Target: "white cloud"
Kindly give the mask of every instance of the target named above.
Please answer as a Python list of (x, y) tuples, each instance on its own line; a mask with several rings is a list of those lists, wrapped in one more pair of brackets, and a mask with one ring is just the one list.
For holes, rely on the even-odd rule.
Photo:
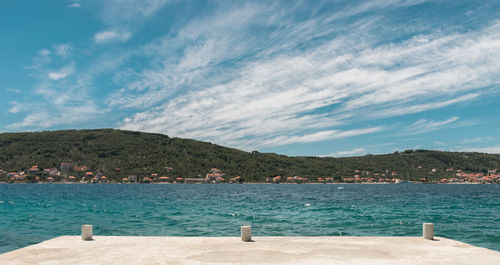
[(448, 119), (442, 121), (438, 121), (423, 119), (418, 120), (407, 128), (407, 131), (412, 134), (417, 134), (431, 131), (443, 128), (452, 123), (456, 122), (459, 118), (458, 116), (455, 116)]
[(470, 147), (462, 148), (459, 150), (457, 151), (470, 152), (489, 153), (496, 154), (500, 154), (500, 146), (491, 146), (487, 147)]
[(42, 56), (46, 56), (50, 55), (50, 51), (46, 49), (41, 49), (40, 51), (39, 49), (38, 55)]
[(12, 102), (13, 107), (10, 109), (11, 113), (24, 112), (29, 112), (21, 121), (7, 125), (6, 128), (15, 130), (24, 129), (22, 130), (44, 129), (62, 125), (70, 126), (74, 124), (80, 124), (89, 120), (94, 119), (107, 112), (108, 109), (99, 107), (93, 99), (89, 98), (87, 87), (89, 85), (86, 80), (82, 80), (82, 77), (72, 77), (53, 81), (49, 78), (47, 78), (39, 84), (32, 93), (36, 96), (36, 101), (30, 102)]
[(402, 104), (389, 104), (389, 106), (384, 106), (385, 109), (380, 110), (375, 112), (366, 113), (367, 116), (375, 118), (391, 117), (396, 116), (400, 116), (410, 114), (417, 113), (429, 110), (437, 109), (447, 107), (447, 106), (459, 103), (467, 103), (476, 99), (482, 95), (478, 93), (470, 93), (443, 101), (439, 101), (437, 98), (435, 101), (426, 103), (417, 103), (413, 105), (408, 104), (406, 107)]
[[(420, 36), (401, 43), (390, 43), (373, 48), (369, 40), (359, 43), (359, 34), (347, 34), (300, 53), (291, 52), (276, 54), (265, 53), (265, 57), (234, 65), (231, 72), (219, 74), (221, 62), (247, 55), (252, 43), (240, 43), (239, 30), (244, 32), (249, 23), (261, 15), (260, 10), (253, 8), (246, 17), (227, 15), (223, 19), (217, 18), (209, 22), (193, 23), (180, 32), (178, 36), (189, 36), (188, 40), (180, 39), (166, 39), (158, 45), (157, 50), (165, 50), (179, 42), (186, 46), (182, 57), (177, 60), (168, 60), (158, 68), (147, 69), (136, 74), (137, 80), (128, 84), (110, 98), (111, 104), (119, 107), (150, 108), (124, 121), (122, 128), (166, 133), (173, 135), (207, 140), (238, 147), (269, 146), (279, 143), (305, 142), (301, 135), (315, 136), (316, 131), (320, 134), (357, 121), (378, 119), (426, 111), (476, 99), (485, 93), (484, 87), (500, 83), (496, 68), (500, 61), (500, 22), (480, 31), (457, 34)], [(411, 130), (421, 133), (441, 128), (457, 121), (457, 116), (444, 121), (422, 120), (412, 125)], [(304, 36), (296, 28), (292, 31), (296, 36), (280, 36), (290, 44)], [(172, 97), (176, 89), (194, 88)], [(260, 23), (274, 23), (273, 19), (264, 19)], [(205, 41), (193, 44), (191, 39), (201, 39)], [(320, 111), (324, 108), (332, 108), (328, 112)], [(276, 47), (282, 47), (282, 43), (277, 42)], [(285, 140), (278, 137), (288, 135)]]
[(487, 136), (489, 137), (479, 137), (469, 138), (465, 138), (460, 141), (461, 144), (468, 144), (473, 143), (488, 142), (493, 141), (496, 139), (493, 137)]
[(24, 110), (27, 109), (25, 104), (17, 102), (18, 101), (11, 101), (9, 104), (13, 106), (7, 111), (10, 113), (15, 114)]
[[(44, 49), (34, 59), (34, 65), (28, 68), (35, 71), (31, 74), (39, 80), (33, 85), (33, 89), (29, 93), (30, 97), (24, 101), (20, 102), (13, 102), (10, 111), (11, 113), (28, 112), (21, 121), (7, 125), (6, 128), (15, 129), (33, 130), (50, 128), (54, 126), (70, 126), (73, 124), (80, 124), (96, 118), (97, 116), (102, 122), (103, 116), (98, 116), (110, 111), (106, 106), (102, 106), (91, 98), (89, 94), (93, 87), (94, 78), (115, 68), (128, 58), (126, 54), (110, 55), (106, 53), (96, 58), (89, 58), (87, 67), (81, 67), (79, 72), (75, 75), (75, 62), (71, 61), (68, 65), (57, 70), (50, 70), (52, 56), (50, 51)], [(60, 56), (68, 56), (70, 51), (73, 49), (69, 44), (59, 44), (52, 47), (53, 54)]]
[(102, 4), (102, 11), (101, 16), (104, 22), (113, 27), (129, 27), (133, 25), (143, 23), (148, 18), (153, 15), (167, 3), (170, 2), (167, 0), (108, 0), (99, 2)]
[(103, 43), (114, 42), (118, 41), (121, 42), (126, 42), (131, 36), (132, 35), (128, 32), (110, 31), (101, 31), (103, 32), (99, 32), (94, 35), (94, 42), (99, 44)]
[(81, 7), (80, 3), (75, 3), (67, 5), (67, 7), (72, 8), (80, 8)]
[[(259, 147), (327, 140), (379, 132), (388, 125), (375, 126), (382, 119), (441, 108), (455, 104), (466, 104), (494, 93), (500, 81), (497, 68), (500, 63), (500, 22), (474, 31), (455, 33), (437, 31), (400, 42), (388, 43), (379, 37), (381, 15), (369, 16), (341, 26), (333, 26), (329, 22), (360, 14), (374, 9), (391, 11), (394, 6), (411, 5), (419, 1), (373, 1), (350, 9), (311, 17), (300, 22), (295, 19), (294, 12), (301, 8), (300, 4), (286, 9), (276, 3), (268, 4), (249, 3), (225, 9), (218, 7), (214, 14), (193, 19), (179, 31), (175, 29), (143, 46), (101, 56), (92, 62), (86, 77), (79, 75), (77, 79), (86, 84), (78, 87), (88, 89), (93, 76), (112, 70), (119, 89), (110, 94), (106, 100), (112, 108), (132, 110), (136, 112), (123, 120), (121, 128), (164, 133), (176, 136), (200, 139), (250, 150)], [(129, 1), (122, 3), (114, 1), (104, 1), (103, 19), (110, 30), (97, 33), (93, 39), (95, 43), (126, 42), (134, 31), (132, 24), (151, 18), (167, 1)], [(459, 124), (457, 116), (443, 121), (426, 120), (412, 125), (421, 132)], [(147, 64), (128, 65), (126, 69), (115, 69), (126, 59), (134, 56), (144, 60)], [(62, 92), (46, 84), (38, 93), (47, 97)], [(61, 71), (57, 71), (49, 78), (66, 81)], [(261, 31), (267, 34), (254, 34)]]
[(436, 145), (445, 146), (450, 145), (448, 143), (441, 141), (434, 141), (435, 146)]
[(365, 148), (355, 148), (355, 149), (343, 151), (339, 151), (324, 155), (319, 156), (322, 157), (339, 157), (348, 156), (359, 155), (365, 153), (367, 153), (366, 152)]
[[(56, 126), (69, 126), (82, 123), (93, 119), (109, 111), (108, 107), (103, 106), (92, 99), (89, 93), (93, 88), (95, 78), (115, 68), (128, 58), (128, 54), (111, 55), (104, 53), (96, 58), (89, 57), (84, 65), (79, 68), (79, 72), (75, 75), (75, 65), (78, 61), (70, 60), (66, 66), (59, 68), (52, 66), (62, 61), (57, 58), (67, 59), (74, 48), (69, 43), (55, 44), (50, 49), (41, 49), (33, 59), (33, 64), (28, 69), (32, 70), (31, 75), (37, 79), (32, 88), (22, 101), (11, 102), (11, 107), (8, 111), (12, 113), (26, 112), (27, 113), (21, 121), (9, 124), (4, 128), (31, 130), (50, 128)], [(102, 115), (99, 120), (103, 119)]]
[(70, 65), (63, 68), (58, 71), (51, 71), (48, 73), (48, 77), (52, 80), (57, 80), (65, 78), (73, 73), (74, 73), (74, 66)]
[(263, 141), (259, 140), (255, 141), (254, 146), (275, 146), (291, 144), (296, 143), (302, 143), (315, 142), (327, 140), (338, 139), (367, 134), (378, 132), (384, 129), (381, 127), (374, 127), (376, 128), (357, 129), (344, 131), (338, 130), (332, 130), (320, 131), (312, 133), (299, 136), (278, 136), (274, 138)]
[(18, 94), (22, 92), (20, 89), (13, 88), (9, 87), (5, 87), (4, 89), (9, 92)]
[(5, 126), (9, 129), (23, 129), (34, 128), (38, 129), (43, 128), (49, 128), (54, 126), (63, 124), (67, 125), (80, 123), (89, 119), (90, 116), (94, 116), (102, 113), (102, 110), (97, 109), (93, 103), (89, 101), (88, 105), (76, 106), (69, 106), (58, 108), (59, 111), (57, 115), (49, 111), (45, 110), (29, 113), (22, 121)]
[(52, 56), (50, 56), (51, 52), (47, 49), (40, 49), (37, 53), (37, 57), (36, 55), (33, 59), (32, 65), (25, 68), (37, 71), (39, 71), (52, 61)]
[(67, 58), (72, 48), (70, 44), (63, 43), (63, 44), (54, 45), (53, 47), (56, 54), (61, 57), (65, 59), (66, 58)]
[(346, 155), (350, 155), (359, 154), (365, 152), (365, 149), (363, 148), (356, 148), (356, 149), (345, 151), (341, 151), (337, 152), (337, 154), (342, 156)]

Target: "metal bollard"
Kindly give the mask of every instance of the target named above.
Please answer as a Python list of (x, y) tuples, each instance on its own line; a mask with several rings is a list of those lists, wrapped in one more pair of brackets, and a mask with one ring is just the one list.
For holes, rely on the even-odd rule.
[(83, 240), (87, 241), (92, 240), (92, 225), (82, 225), (81, 229), (82, 239)]
[(423, 237), (424, 239), (433, 240), (434, 232), (434, 227), (433, 223), (423, 223)]
[(252, 240), (251, 237), (251, 226), (241, 226), (241, 240), (245, 242), (250, 242)]

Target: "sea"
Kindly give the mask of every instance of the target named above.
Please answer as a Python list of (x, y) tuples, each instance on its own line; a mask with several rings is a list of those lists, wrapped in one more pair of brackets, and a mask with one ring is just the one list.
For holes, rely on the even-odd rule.
[(251, 225), (253, 236), (422, 236), (422, 223), (429, 222), (434, 223), (435, 235), (465, 242), (472, 245), (500, 251), (500, 184), (470, 185), (432, 184), (240, 184), (10, 184), (0, 184), (0, 254), (63, 235), (80, 235), (81, 224), (93, 224), (95, 235), (141, 236), (239, 236), (241, 225)]

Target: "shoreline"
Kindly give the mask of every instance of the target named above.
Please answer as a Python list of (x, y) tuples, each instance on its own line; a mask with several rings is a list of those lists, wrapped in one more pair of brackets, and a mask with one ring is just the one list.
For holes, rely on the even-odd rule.
[(259, 182), (237, 183), (168, 183), (164, 182), (148, 183), (127, 183), (117, 182), (95, 183), (67, 182), (38, 182), (34, 183), (24, 182), (4, 182), (0, 181), (0, 184), (123, 184), (127, 185), (132, 184), (139, 184), (162, 185), (218, 185), (222, 184), (239, 185), (264, 185), (262, 184), (271, 185), (333, 185), (396, 185), (409, 185), (420, 184), (427, 185), (431, 184), (448, 185), (481, 185), (479, 184), (491, 185), (500, 184), (500, 183), (478, 183), (466, 182), (444, 183), (433, 183), (413, 182), (409, 184), (407, 183), (403, 184), (399, 183), (366, 182), (358, 183), (294, 183), (273, 183)]

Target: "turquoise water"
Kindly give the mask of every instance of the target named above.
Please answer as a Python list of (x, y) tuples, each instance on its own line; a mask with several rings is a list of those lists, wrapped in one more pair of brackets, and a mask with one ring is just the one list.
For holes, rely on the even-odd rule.
[(500, 185), (338, 185), (334, 184), (302, 185), (188, 185), (100, 184), (0, 184), (0, 253), (12, 250), (62, 235), (79, 235), (80, 225), (89, 223), (94, 225), (94, 235), (209, 236), (239, 236), (240, 225), (252, 224), (253, 235), (283, 236), (421, 236), (422, 222), (434, 222), (437, 235), (500, 251)]

